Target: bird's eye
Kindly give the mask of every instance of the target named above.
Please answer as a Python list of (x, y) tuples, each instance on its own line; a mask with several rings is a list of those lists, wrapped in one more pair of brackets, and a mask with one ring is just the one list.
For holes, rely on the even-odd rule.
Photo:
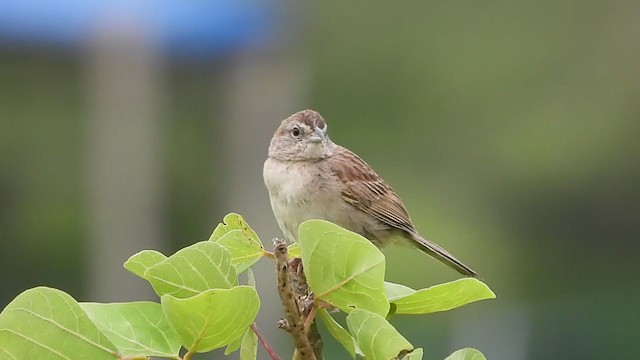
[(301, 132), (300, 128), (297, 126), (295, 126), (291, 131), (292, 136), (297, 137), (299, 137)]

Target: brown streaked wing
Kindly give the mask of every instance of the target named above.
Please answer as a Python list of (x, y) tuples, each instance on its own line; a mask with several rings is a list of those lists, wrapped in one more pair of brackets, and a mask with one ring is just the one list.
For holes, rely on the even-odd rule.
[(356, 208), (376, 218), (385, 224), (410, 233), (416, 233), (405, 206), (390, 186), (385, 183), (365, 161), (346, 148), (340, 147), (338, 151), (330, 158), (331, 169), (342, 181), (346, 186), (342, 193), (342, 198)]

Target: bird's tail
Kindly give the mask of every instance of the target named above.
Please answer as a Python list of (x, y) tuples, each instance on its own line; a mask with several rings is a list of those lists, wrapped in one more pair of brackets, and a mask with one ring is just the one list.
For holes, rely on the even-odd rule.
[(422, 251), (433, 257), (448, 266), (454, 269), (463, 275), (471, 277), (478, 277), (478, 274), (472, 269), (463, 263), (437, 244), (423, 238), (416, 234), (411, 234), (413, 240), (417, 242), (416, 247)]

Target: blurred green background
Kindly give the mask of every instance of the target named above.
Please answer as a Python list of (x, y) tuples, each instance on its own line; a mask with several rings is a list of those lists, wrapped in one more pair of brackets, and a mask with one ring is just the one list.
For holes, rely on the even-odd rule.
[[(207, 237), (226, 212), (243, 213), (269, 246), (271, 237), (279, 236), (261, 180), (261, 167), (271, 135), (282, 118), (307, 107), (320, 111), (328, 122), (331, 139), (361, 155), (394, 187), (406, 204), (418, 229), (478, 271), (499, 297), (452, 312), (419, 317), (395, 318), (392, 322), (415, 345), (425, 348), (425, 359), (442, 359), (459, 347), (478, 347), (490, 360), (537, 359), (634, 359), (640, 351), (640, 288), (638, 279), (640, 184), (640, 2), (570, 1), (346, 2), (330, 0), (287, 8), (288, 24), (277, 41), (211, 59), (184, 60), (162, 53), (154, 55), (153, 87), (151, 119), (159, 118), (155, 152), (156, 208), (160, 209), (161, 250), (167, 253)], [(101, 191), (91, 179), (93, 130), (87, 126), (109, 106), (96, 104), (102, 97), (102, 57), (90, 51), (1, 42), (0, 51), (0, 304), (2, 308), (22, 290), (41, 284), (61, 288), (80, 300), (136, 299), (137, 293), (110, 293), (108, 299), (93, 290), (96, 258), (130, 278), (120, 266), (127, 259), (94, 252), (88, 244), (97, 215), (91, 194)], [(456, 278), (456, 274), (420, 253), (402, 248), (388, 248), (388, 279), (418, 288)], [(281, 311), (276, 301), (264, 302), (259, 325), (285, 354), (291, 345), (273, 326)], [(327, 359), (347, 358), (345, 353), (326, 336)], [(266, 262), (260, 288), (270, 293), (270, 264)], [(281, 105), (270, 105), (275, 92), (283, 92)], [(108, 240), (136, 244), (136, 238)], [(127, 61), (117, 67), (127, 72)]]

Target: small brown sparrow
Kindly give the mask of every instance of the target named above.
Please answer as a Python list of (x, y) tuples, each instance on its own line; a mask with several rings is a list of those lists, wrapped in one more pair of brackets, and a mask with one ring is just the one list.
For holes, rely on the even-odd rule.
[(305, 110), (294, 114), (282, 121), (271, 140), (263, 172), (264, 181), (269, 192), (271, 205), (279, 226), (289, 241), (296, 241), (298, 226), (308, 219), (323, 219), (360, 234), (379, 247), (396, 242), (409, 243), (464, 275), (476, 277), (477, 273), (438, 245), (421, 237), (415, 228), (403, 203), (390, 186), (361, 158), (349, 150), (332, 142), (327, 135), (327, 123), (317, 111)]

